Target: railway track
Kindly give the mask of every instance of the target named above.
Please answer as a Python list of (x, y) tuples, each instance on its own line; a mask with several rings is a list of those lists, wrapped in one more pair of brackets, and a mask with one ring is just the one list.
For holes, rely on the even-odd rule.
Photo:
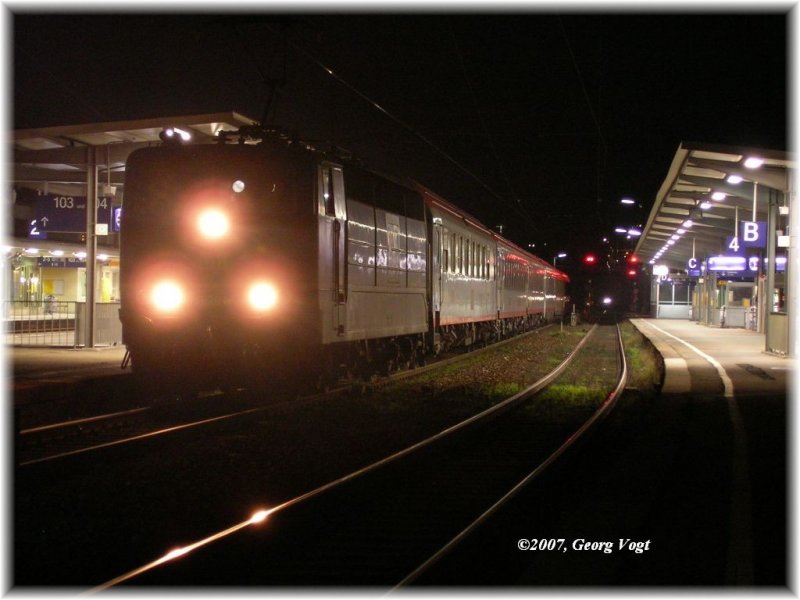
[(93, 593), (121, 584), (166, 586), (175, 585), (376, 586), (387, 587), (412, 585), (421, 575), (430, 579), (437, 562), (543, 472), (611, 410), (625, 383), (626, 373), (618, 328), (602, 327), (586, 338), (573, 357), (592, 352), (591, 361), (608, 360), (608, 375), (600, 401), (578, 406), (568, 418), (557, 419), (558, 425), (541, 421), (543, 401), (539, 393), (567, 369), (568, 360), (546, 379), (490, 409), (413, 446), (334, 481), (271, 507), (258, 507), (247, 519), (192, 542), (179, 544), (158, 558), (100, 584)]
[[(171, 434), (285, 406), (322, 401), (353, 390), (354, 382), (346, 382), (326, 391), (295, 398), (285, 392), (271, 393), (267, 402), (261, 397), (254, 401), (248, 394), (239, 392), (206, 394), (201, 398), (183, 402), (142, 403), (134, 408), (24, 428), (18, 431), (15, 446), (16, 464), (22, 467), (108, 449)], [(359, 383), (356, 387), (378, 387), (389, 382), (424, 373), (457, 363), (468, 356), (477, 356), (484, 352), (511, 344), (528, 336), (540, 334), (554, 327), (550, 325), (545, 328), (507, 339), (484, 348), (434, 361), (427, 365), (397, 372), (371, 383)]]

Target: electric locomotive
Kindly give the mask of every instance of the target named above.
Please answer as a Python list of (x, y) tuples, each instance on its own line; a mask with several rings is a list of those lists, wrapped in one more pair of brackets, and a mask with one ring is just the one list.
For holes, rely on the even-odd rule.
[(134, 372), (145, 380), (186, 391), (240, 386), (261, 387), (279, 380), (327, 383), (346, 373), (364, 376), (422, 363), (429, 353), (491, 340), (563, 314), (565, 275), (506, 241), (419, 184), (381, 175), (307, 147), (249, 129), (221, 137), (219, 143), (153, 147), (135, 151), (128, 159), (120, 253), (121, 321)]

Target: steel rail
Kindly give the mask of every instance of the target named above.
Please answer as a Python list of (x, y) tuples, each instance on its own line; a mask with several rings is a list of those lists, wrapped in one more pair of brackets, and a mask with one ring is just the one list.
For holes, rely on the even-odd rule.
[(133, 409), (89, 417), (61, 422), (20, 430), (17, 435), (25, 435), (47, 431), (95, 422), (122, 416), (134, 414), (148, 410), (152, 407), (141, 407)]
[(589, 430), (612, 410), (626, 385), (628, 376), (627, 364), (620, 329), (617, 323), (618, 354), (619, 360), (619, 379), (617, 384), (597, 410), (557, 449), (489, 508), (446, 544), (397, 584), (389, 593), (397, 592), (400, 588), (410, 585), (459, 544), (481, 525), (502, 508), (524, 488), (540, 475), (561, 456), (571, 448)]
[[(344, 393), (352, 389), (352, 385), (343, 385), (330, 390), (266, 406), (261, 406), (237, 412), (157, 430), (104, 443), (59, 453), (18, 463), (19, 467), (45, 462), (143, 440), (149, 438), (246, 414), (257, 411), (292, 406), (301, 406)], [(396, 380), (421, 374), (456, 363), (469, 357), (478, 356), (483, 353), (503, 346), (543, 331), (553, 325), (549, 325), (544, 327), (506, 339), (476, 350), (431, 363), (420, 367), (395, 372), (377, 382), (365, 384), (373, 390)], [(92, 422), (147, 410), (152, 407), (144, 407), (136, 409), (37, 427), (20, 431), (18, 435), (23, 435)]]
[(229, 414), (213, 417), (199, 421), (182, 424), (146, 433), (130, 437), (65, 452), (22, 462), (17, 465), (22, 467), (76, 455), (120, 445), (182, 430), (215, 422), (267, 409), (269, 407), (258, 407)]
[(563, 373), (578, 353), (586, 344), (598, 327), (595, 324), (566, 358), (551, 372), (518, 393), (477, 414), (441, 431), (434, 435), (380, 460), (268, 509), (257, 511), (248, 519), (193, 543), (171, 550), (161, 557), (110, 580), (88, 591), (84, 595), (91, 595), (105, 590), (143, 574), (155, 568), (238, 531), (250, 525), (260, 524), (268, 518), (279, 512), (318, 496), (429, 446), (449, 436), (514, 405), (541, 391)]

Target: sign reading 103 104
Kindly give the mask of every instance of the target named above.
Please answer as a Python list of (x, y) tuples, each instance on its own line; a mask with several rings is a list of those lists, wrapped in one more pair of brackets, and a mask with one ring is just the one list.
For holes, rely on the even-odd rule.
[[(87, 199), (83, 196), (74, 196), (49, 194), (37, 197), (36, 207), (36, 217), (29, 225), (29, 238), (46, 239), (48, 232), (82, 233), (86, 231), (86, 213)], [(111, 202), (109, 198), (102, 197), (98, 198), (97, 223), (111, 223)]]

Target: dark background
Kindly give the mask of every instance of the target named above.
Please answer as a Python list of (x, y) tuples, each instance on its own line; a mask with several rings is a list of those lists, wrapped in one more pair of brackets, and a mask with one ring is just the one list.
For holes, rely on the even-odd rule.
[[(681, 140), (787, 150), (788, 16), (783, 12), (646, 13), (537, 11), (535, 5), (523, 12), (374, 13), (310, 14), (222, 12), (203, 14), (19, 12), (12, 14), (13, 114), (14, 129), (234, 110), (261, 121), (272, 89), (276, 92), (265, 121), (288, 129), (307, 141), (327, 140), (352, 151), (371, 167), (416, 179), (467, 210), (491, 228), (503, 224), (505, 236), (551, 261), (555, 252), (568, 251), (563, 267), (613, 233), (614, 226), (643, 224)], [(639, 204), (626, 210), (618, 202), (627, 195)]]

